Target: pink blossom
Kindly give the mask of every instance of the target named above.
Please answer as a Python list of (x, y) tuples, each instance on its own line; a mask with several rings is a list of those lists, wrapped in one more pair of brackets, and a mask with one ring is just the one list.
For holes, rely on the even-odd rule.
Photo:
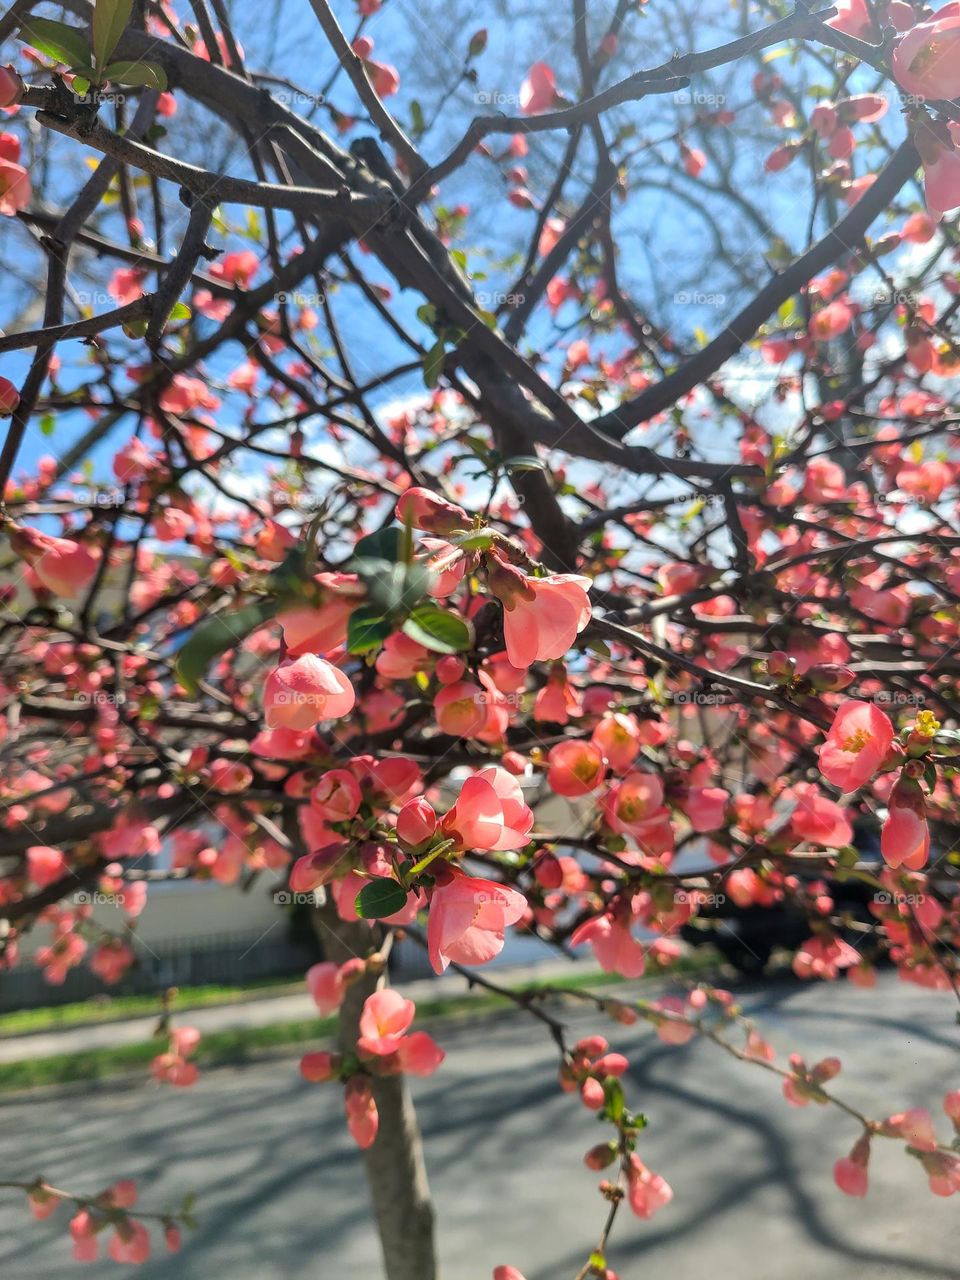
[(445, 1053), (427, 1032), (417, 1031), (402, 1038), (398, 1047), (397, 1052), (401, 1069), (404, 1073), (424, 1077), (431, 1075), (439, 1068), (445, 1057)]
[(855, 37), (866, 38), (873, 34), (873, 24), (869, 9), (865, 0), (838, 0), (836, 7), (838, 11), (836, 16), (827, 20), (826, 24)]
[(451, 961), (467, 965), (483, 964), (494, 958), (503, 949), (506, 928), (518, 921), (527, 909), (526, 899), (517, 891), (493, 881), (469, 876), (454, 868), (446, 867), (446, 880), (434, 888), (431, 899), (428, 926), (428, 940), (430, 961), (435, 972), (443, 973)]
[(413, 527), (445, 538), (451, 535), (469, 529), (471, 523), (470, 518), (462, 508), (424, 488), (413, 487), (406, 490), (399, 499), (396, 506), (396, 517), (403, 523), (409, 522)]
[(362, 1052), (378, 1056), (385, 1056), (397, 1051), (401, 1039), (412, 1022), (415, 1015), (415, 1005), (413, 1001), (404, 998), (394, 989), (389, 988), (372, 993), (365, 1001), (359, 1022), (360, 1036), (357, 1048)]
[(574, 947), (589, 943), (601, 968), (608, 973), (616, 973), (626, 978), (636, 978), (642, 976), (645, 968), (645, 952), (643, 946), (630, 932), (630, 918), (617, 912), (599, 915), (585, 921), (571, 934), (570, 943)]
[(883, 1131), (890, 1135), (900, 1137), (911, 1146), (921, 1150), (934, 1151), (937, 1146), (937, 1139), (930, 1112), (924, 1108), (911, 1108), (904, 1112), (890, 1116), (883, 1124)]
[(818, 757), (821, 772), (828, 781), (845, 793), (857, 790), (877, 773), (892, 745), (894, 737), (893, 725), (886, 714), (873, 704), (850, 699), (838, 709), (826, 740), (819, 749)]
[(489, 850), (508, 850), (521, 848), (527, 843), (534, 818), (532, 812), (524, 801), (520, 784), (508, 772), (491, 765), (465, 780), (456, 802), (443, 819), (441, 825), (444, 834), (454, 838), (462, 849)]
[(108, 1245), (108, 1252), (113, 1261), (140, 1264), (146, 1261), (150, 1255), (150, 1243), (148, 1231), (140, 1222), (127, 1218), (123, 1221), (118, 1223)]
[(434, 710), (438, 725), (441, 731), (455, 737), (473, 737), (483, 728), (487, 720), (486, 694), (482, 688), (472, 681), (463, 680), (449, 684), (440, 689), (434, 701)]
[(794, 972), (801, 978), (817, 978), (832, 980), (837, 978), (839, 971), (859, 963), (860, 959), (859, 953), (849, 944), (838, 937), (831, 935), (814, 937), (806, 941), (796, 953), (793, 964)]
[(866, 1164), (858, 1162), (847, 1156), (836, 1161), (833, 1168), (833, 1176), (838, 1189), (848, 1196), (863, 1197), (867, 1194), (868, 1186), (868, 1173)]
[(32, 192), (30, 178), (27, 170), (22, 166), (0, 157), (0, 214), (11, 217), (26, 207), (30, 202)]
[(269, 675), (265, 684), (263, 697), (265, 718), (268, 728), (284, 727), (303, 731), (311, 728), (323, 720), (343, 718), (352, 710), (355, 702), (354, 689), (348, 677), (330, 663), (311, 654), (305, 654), (295, 660), (283, 663)]
[(649, 1219), (660, 1209), (669, 1204), (673, 1197), (672, 1189), (662, 1176), (655, 1174), (646, 1167), (634, 1152), (630, 1157), (628, 1172), (627, 1198), (633, 1212), (640, 1218)]
[(334, 1013), (343, 1001), (345, 989), (339, 966), (332, 962), (320, 962), (308, 969), (305, 976), (309, 992), (320, 1013), (325, 1015)]
[(611, 768), (618, 774), (629, 768), (639, 753), (642, 745), (641, 736), (636, 717), (626, 713), (617, 712), (606, 715), (597, 723), (592, 735), (592, 742), (600, 749)]
[(893, 867), (904, 867), (917, 871), (927, 863), (930, 849), (930, 836), (926, 818), (925, 800), (919, 783), (901, 774), (891, 792), (888, 801), (888, 814), (881, 831), (881, 852), (886, 863)]
[(938, 218), (960, 207), (960, 150), (955, 146), (942, 146), (935, 149), (934, 155), (929, 159), (924, 154), (924, 189), (927, 208), (932, 215)]
[(945, 99), (950, 100), (960, 96), (960, 13), (955, 12), (955, 6), (947, 6), (954, 11), (944, 18), (934, 14), (930, 20), (913, 26), (895, 45), (891, 57), (892, 70), (898, 82), (908, 93), (920, 98)]
[(716, 830), (723, 825), (726, 808), (730, 798), (729, 794), (725, 789), (717, 787), (694, 787), (687, 794), (682, 805), (683, 810), (689, 820), (694, 831), (701, 833)]
[(18, 72), (8, 63), (6, 66), (0, 67), (0, 109), (11, 107), (20, 102), (24, 89), (24, 83)]
[(582, 740), (571, 739), (557, 744), (549, 751), (547, 780), (549, 788), (557, 795), (569, 797), (582, 797), (597, 789), (603, 783), (604, 771), (603, 757), (596, 746)]
[(353, 818), (359, 810), (362, 800), (361, 788), (353, 772), (348, 769), (333, 769), (325, 772), (310, 793), (310, 803), (331, 823), (347, 821)]
[(75, 541), (46, 534), (28, 527), (20, 527), (10, 531), (9, 538), (14, 551), (29, 563), (42, 586), (56, 595), (72, 598), (80, 595), (95, 577), (100, 561), (100, 552)]
[(837, 848), (851, 844), (853, 837), (853, 829), (842, 808), (835, 802), (824, 796), (814, 784), (798, 783), (792, 790), (797, 803), (790, 817), (791, 830), (799, 839), (828, 848)]
[(28, 879), (40, 889), (55, 883), (69, 873), (69, 867), (64, 856), (60, 850), (47, 846), (31, 846), (26, 852)]
[(537, 578), (527, 577), (511, 566), (501, 562), (488, 570), (488, 583), (492, 592), (504, 603), (504, 635), (509, 661), (516, 667), (526, 669), (535, 661), (547, 661), (562, 658), (591, 618), (591, 607), (587, 592), (591, 584), (590, 579), (580, 575), (558, 574)]
[(398, 837), (404, 844), (415, 847), (423, 844), (434, 836), (437, 828), (437, 817), (433, 808), (424, 797), (413, 797), (403, 805), (398, 814), (396, 828)]
[(379, 1115), (368, 1080), (362, 1076), (353, 1076), (347, 1080), (344, 1091), (344, 1104), (349, 1129), (358, 1146), (362, 1149), (370, 1148), (376, 1138), (379, 1125)]
[(519, 103), (521, 112), (525, 115), (539, 114), (550, 109), (556, 105), (557, 93), (555, 76), (551, 67), (543, 62), (537, 62), (531, 66), (520, 88)]

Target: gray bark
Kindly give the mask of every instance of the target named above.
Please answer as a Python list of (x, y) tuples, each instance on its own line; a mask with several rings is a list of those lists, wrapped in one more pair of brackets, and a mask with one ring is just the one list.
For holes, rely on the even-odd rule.
[[(436, 1280), (437, 1268), (434, 1241), (434, 1220), (419, 1127), (404, 1075), (373, 1079), (373, 1093), (379, 1115), (379, 1130), (373, 1146), (362, 1152), (383, 1254), (385, 1280)], [(382, 931), (363, 922), (342, 922), (329, 902), (316, 913), (315, 928), (328, 959), (340, 964), (356, 956), (364, 958), (381, 943)], [(344, 1053), (355, 1053), (359, 1020), (365, 998), (386, 982), (386, 972), (379, 975), (368, 973), (349, 986), (340, 1013), (340, 1043)]]

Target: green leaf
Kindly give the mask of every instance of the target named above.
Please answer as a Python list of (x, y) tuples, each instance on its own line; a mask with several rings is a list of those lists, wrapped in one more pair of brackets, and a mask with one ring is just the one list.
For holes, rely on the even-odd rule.
[(622, 1086), (616, 1077), (609, 1076), (604, 1079), (603, 1085), (606, 1102), (605, 1112), (615, 1124), (624, 1114), (625, 1108), (625, 1099)]
[(381, 877), (372, 879), (363, 887), (356, 899), (355, 908), (357, 915), (364, 919), (380, 919), (395, 914), (405, 906), (407, 899), (407, 892), (399, 882), (389, 878)]
[(177, 302), (172, 309), (168, 317), (168, 321), (173, 320), (182, 320), (189, 319), (192, 314), (191, 309), (185, 303)]
[(432, 389), (436, 386), (442, 373), (446, 352), (445, 343), (441, 337), (426, 354), (423, 361), (423, 370), (424, 382), (427, 388)]
[(104, 78), (113, 82), (132, 87), (141, 87), (165, 91), (167, 87), (167, 77), (162, 67), (155, 63), (147, 62), (120, 61), (108, 64), (101, 73)]
[(375, 607), (364, 605), (354, 610), (349, 617), (347, 632), (347, 648), (349, 652), (359, 654), (366, 653), (380, 647), (392, 631), (391, 624)]
[(411, 117), (411, 134), (415, 139), (421, 136), (425, 129), (425, 122), (422, 107), (418, 100), (413, 100), (410, 105)]
[(85, 76), (76, 75), (73, 80), (72, 87), (74, 94), (80, 97), (86, 97), (92, 86), (92, 81)]
[(55, 427), (55, 419), (53, 415), (48, 413), (43, 416), (39, 423), (39, 429), (43, 435), (49, 437), (54, 433)]
[(456, 614), (428, 604), (415, 608), (403, 625), (402, 630), (412, 639), (432, 651), (447, 654), (454, 654), (471, 648), (474, 640), (473, 630), (469, 621)]
[(32, 16), (21, 25), (20, 38), (29, 44), (68, 67), (82, 66), (89, 61), (90, 53), (84, 34), (80, 29), (55, 20)]
[(505, 468), (511, 471), (543, 471), (545, 467), (544, 461), (533, 455), (519, 455), (505, 459), (504, 464)]
[(350, 562), (350, 568), (364, 580), (371, 603), (382, 616), (397, 613), (408, 613), (426, 595), (432, 576), (424, 566), (418, 563), (402, 564), (382, 559), (361, 557)]
[(209, 619), (198, 627), (180, 651), (176, 660), (176, 672), (179, 680), (189, 692), (196, 693), (200, 679), (214, 659), (225, 651), (235, 647), (249, 634), (272, 617), (278, 607), (276, 601), (263, 599), (236, 611), (228, 610)]
[(96, 0), (94, 10), (92, 25), (93, 47), (97, 69), (103, 74), (111, 56), (119, 41), (122, 34), (130, 19), (134, 0)]
[(399, 560), (400, 554), (402, 529), (397, 525), (391, 525), (364, 536), (357, 542), (353, 552), (356, 556), (394, 561)]

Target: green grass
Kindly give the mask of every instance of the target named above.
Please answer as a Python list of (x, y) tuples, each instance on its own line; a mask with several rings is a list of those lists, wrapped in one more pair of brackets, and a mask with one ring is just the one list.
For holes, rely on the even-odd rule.
[[(0, 1093), (61, 1084), (103, 1080), (135, 1072), (145, 1074), (153, 1057), (165, 1047), (162, 1039), (142, 1043), (38, 1058), (0, 1065)], [(240, 1064), (272, 1052), (301, 1045), (316, 1047), (333, 1033), (336, 1025), (336, 1017), (277, 1022), (266, 1026), (205, 1033), (194, 1058), (200, 1068)], [(418, 1001), (417, 1020), (484, 1015), (509, 1008), (506, 997), (479, 989), (472, 993)], [(512, 991), (529, 991), (557, 985), (577, 990), (625, 985), (622, 977), (592, 971), (588, 973), (572, 973), (563, 979), (514, 984)], [(677, 977), (702, 973), (716, 966), (716, 957), (706, 950), (686, 956), (666, 974), (652, 972), (648, 977)], [(197, 988), (193, 991), (218, 991), (222, 988)], [(299, 982), (294, 989), (303, 990)]]
[[(96, 1025), (141, 1016), (158, 1016), (161, 1010), (161, 993), (143, 995), (105, 995), (70, 1004), (0, 1014), (0, 1038), (86, 1025)], [(180, 988), (174, 1007), (180, 1011), (198, 1008), (229, 1005), (267, 997), (302, 993), (304, 989), (302, 978), (278, 980), (274, 978), (252, 981), (240, 986), (211, 985)]]

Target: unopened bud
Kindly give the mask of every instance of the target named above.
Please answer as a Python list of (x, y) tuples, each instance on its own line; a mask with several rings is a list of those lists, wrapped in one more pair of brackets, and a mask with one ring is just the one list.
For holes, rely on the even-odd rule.
[(784, 684), (789, 683), (795, 678), (797, 667), (796, 659), (781, 650), (777, 650), (770, 653), (766, 660), (767, 673), (775, 682)]
[(537, 882), (544, 890), (555, 890), (560, 888), (563, 882), (563, 869), (557, 857), (549, 852), (543, 852), (535, 861), (533, 867), (534, 876)]
[(587, 1167), (594, 1171), (599, 1171), (610, 1166), (617, 1157), (617, 1145), (613, 1141), (592, 1147), (585, 1155), (584, 1162)]
[(437, 816), (432, 806), (423, 796), (417, 796), (406, 802), (400, 810), (397, 819), (397, 836), (407, 846), (418, 847), (433, 837), (437, 828)]
[(817, 692), (838, 692), (844, 690), (856, 680), (856, 674), (847, 666), (836, 663), (815, 664), (807, 671), (806, 677)]

